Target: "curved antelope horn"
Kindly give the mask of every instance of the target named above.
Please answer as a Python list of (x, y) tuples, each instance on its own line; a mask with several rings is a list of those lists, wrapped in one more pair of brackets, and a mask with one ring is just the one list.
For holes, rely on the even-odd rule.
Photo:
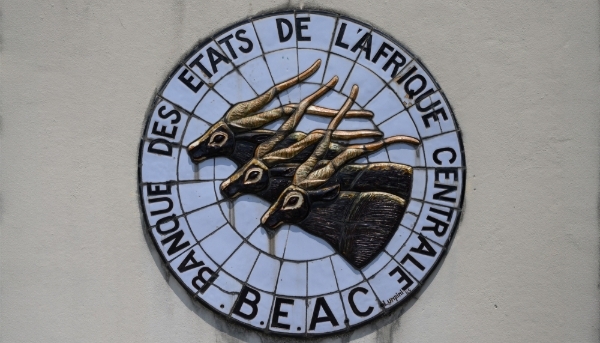
[(258, 146), (255, 151), (255, 157), (261, 158), (268, 153), (292, 131), (296, 128), (308, 107), (315, 101), (322, 96), (336, 85), (339, 79), (336, 75), (328, 83), (320, 88), (315, 92), (304, 99), (299, 103), (295, 112), (283, 123), (272, 137)]
[(295, 108), (289, 107), (284, 106), (254, 115), (229, 122), (229, 126), (240, 131), (246, 131), (259, 128), (283, 117), (287, 117), (292, 114), (295, 110)]
[[(382, 132), (377, 130), (337, 130), (333, 132), (331, 138), (338, 140), (348, 140), (362, 138), (378, 138), (384, 135)], [(318, 130), (321, 131), (323, 130)]]
[[(259, 128), (283, 117), (289, 117), (298, 108), (298, 104), (289, 104), (282, 107), (259, 113), (229, 122), (230, 127), (239, 131), (245, 131)], [(306, 113), (323, 117), (333, 117), (337, 114), (337, 110), (312, 105), (307, 108)], [(374, 115), (372, 111), (364, 110), (351, 110), (346, 114), (346, 118), (359, 118), (372, 119)]]
[(354, 84), (348, 98), (338, 113), (329, 124), (325, 134), (309, 158), (301, 165), (297, 169), (293, 179), (293, 184), (298, 185), (307, 178), (314, 167), (318, 162), (326, 153), (329, 147), (332, 134), (348, 111), (353, 104), (358, 94), (358, 86)]
[(272, 87), (262, 94), (254, 99), (236, 104), (225, 114), (225, 121), (228, 123), (241, 119), (253, 114), (258, 110), (267, 105), (277, 94), (299, 83), (314, 74), (319, 68), (321, 64), (321, 60), (319, 59), (311, 66), (299, 75), (276, 85)]
[[(308, 147), (318, 142), (326, 134), (326, 130), (319, 129), (312, 131), (302, 139), (299, 141), (286, 148), (277, 150), (269, 153), (262, 158), (263, 162), (268, 165), (272, 165), (293, 158)], [(331, 132), (331, 138), (334, 139), (347, 140), (359, 138), (365, 138), (380, 137), (384, 134), (380, 131), (370, 130), (357, 130), (353, 131), (339, 130)]]
[[(306, 110), (306, 114), (310, 114), (325, 117), (334, 117), (339, 112), (336, 110), (314, 105), (310, 105)], [(345, 117), (348, 118), (364, 118), (369, 119), (373, 118), (374, 114), (372, 111), (366, 110), (349, 110)], [(290, 108), (295, 109), (299, 106), (296, 104), (289, 104), (284, 106)]]
[[(397, 143), (402, 143), (414, 145), (418, 146), (420, 144), (420, 140), (416, 138), (408, 136), (394, 136), (386, 138), (383, 141), (385, 146)], [(372, 144), (374, 143), (368, 143), (370, 144), (365, 144), (367, 145)]]
[(305, 180), (299, 186), (307, 189), (317, 187), (324, 183), (342, 166), (351, 160), (362, 156), (368, 153), (376, 151), (388, 145), (396, 143), (405, 143), (417, 145), (421, 142), (415, 138), (407, 136), (393, 136), (382, 140), (367, 144), (353, 145), (349, 146), (342, 152), (321, 168), (309, 174)]

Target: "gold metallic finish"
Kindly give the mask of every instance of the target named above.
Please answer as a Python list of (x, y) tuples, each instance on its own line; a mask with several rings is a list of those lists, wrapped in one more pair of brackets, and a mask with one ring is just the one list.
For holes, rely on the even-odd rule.
[[(237, 180), (243, 178), (247, 168), (238, 168), (235, 173), (221, 183), (220, 188), (221, 191), (223, 191), (235, 180)], [(254, 160), (254, 165), (258, 166), (264, 170), (268, 170), (268, 167), (265, 165), (260, 161), (256, 160), (255, 162)], [(231, 197), (235, 198), (241, 194), (237, 193)]]
[[(319, 145), (325, 145), (319, 149), (325, 154), (330, 149), (343, 151), (343, 147), (335, 143), (330, 143), (335, 129), (352, 106), (358, 93), (358, 87), (353, 87), (350, 98), (345, 103), (329, 125), (327, 130), (316, 130), (303, 137), (299, 136), (297, 132), (293, 132), (305, 113), (305, 109), (313, 102), (330, 90), (338, 81), (338, 77), (334, 76), (328, 83), (306, 98), (302, 100), (294, 114), (284, 122), (274, 135), (258, 146), (255, 151), (254, 158), (247, 162), (244, 166), (240, 168), (223, 183), (225, 188), (229, 185), (240, 180), (248, 169), (257, 165), (265, 170), (272, 166), (284, 161), (291, 159), (307, 147), (320, 141)], [(347, 138), (365, 136), (369, 135), (378, 136), (382, 135), (381, 132), (365, 130), (360, 130), (357, 132), (344, 132), (337, 135), (340, 137)], [(300, 140), (288, 147), (273, 152), (274, 147), (283, 140), (292, 135), (298, 135)], [(322, 157), (322, 154), (318, 154), (318, 157), (314, 159), (317, 163)], [(312, 169), (312, 165), (307, 173)]]
[(266, 141), (260, 144), (255, 151), (255, 157), (261, 158), (268, 153), (292, 131), (296, 128), (305, 113), (306, 109), (315, 101), (322, 96), (337, 84), (339, 78), (335, 75), (328, 83), (320, 88), (315, 92), (304, 99), (300, 102), (295, 113), (290, 116), (280, 127), (275, 134)]
[(231, 122), (243, 118), (254, 113), (268, 104), (279, 93), (299, 83), (309, 77), (317, 71), (321, 64), (321, 60), (317, 60), (313, 65), (299, 75), (295, 77), (274, 86), (256, 98), (251, 100), (239, 103), (233, 106), (225, 115), (225, 122)]
[(350, 95), (338, 113), (328, 125), (327, 131), (311, 155), (305, 162), (298, 167), (293, 179), (293, 184), (297, 185), (302, 181), (306, 179), (317, 163), (326, 153), (329, 147), (329, 144), (331, 139), (332, 131), (335, 130), (345, 115), (353, 104), (358, 94), (358, 86), (353, 84)]
[(214, 124), (200, 137), (188, 145), (187, 150), (190, 152), (194, 150), (196, 148), (203, 142), (209, 140), (212, 134), (222, 126), (227, 125), (222, 119)]
[[(383, 136), (383, 133), (381, 131), (373, 130), (368, 130), (336, 130), (332, 132), (332, 139), (341, 140), (348, 140), (362, 138), (374, 138)], [(324, 130), (314, 130), (319, 131), (325, 132)]]
[(259, 128), (283, 117), (287, 117), (292, 114), (296, 110), (294, 108), (286, 107), (280, 107), (264, 112), (251, 116), (232, 121), (229, 124), (231, 128), (237, 132), (241, 132)]
[[(327, 131), (320, 129), (312, 131), (302, 139), (288, 147), (271, 152), (265, 155), (262, 159), (267, 165), (272, 165), (293, 158), (305, 149), (322, 139), (324, 135)], [(370, 130), (359, 130), (353, 131), (337, 130), (332, 132), (332, 139), (347, 140), (361, 138), (371, 138), (380, 137), (384, 134), (380, 131)], [(331, 143), (329, 148), (331, 150)]]
[[(312, 105), (307, 108), (306, 113), (309, 114), (316, 115), (324, 117), (334, 117), (338, 112), (337, 110), (325, 108), (318, 106)], [(371, 119), (374, 115), (372, 111), (364, 110), (349, 110), (346, 115), (346, 118), (362, 118)], [(296, 106), (298, 105), (291, 104), (285, 106)]]
[(321, 64), (321, 60), (319, 59), (316, 61), (308, 68), (303, 72), (298, 75), (298, 82), (301, 82), (305, 80), (309, 77), (313, 75), (319, 68)]
[(416, 138), (405, 136), (394, 136), (372, 143), (348, 146), (344, 151), (339, 154), (321, 168), (313, 171), (303, 179), (293, 183), (307, 189), (309, 189), (317, 187), (325, 183), (343, 166), (348, 162), (352, 160), (360, 157), (368, 153), (374, 152), (388, 145), (396, 143), (405, 143), (418, 145), (421, 142)]
[(420, 140), (416, 138), (408, 136), (394, 136), (384, 139), (384, 141), (385, 145), (389, 145), (397, 143), (403, 143), (410, 144), (418, 146), (420, 144)]
[[(235, 120), (230, 121), (229, 124), (232, 128), (239, 132), (258, 128), (268, 124), (276, 120), (284, 117), (288, 117), (295, 112), (299, 105), (297, 104), (289, 104), (279, 108), (273, 109), (268, 111), (255, 114), (251, 116), (245, 117)], [(322, 107), (311, 105), (306, 109), (306, 114), (310, 114), (325, 117), (333, 117), (338, 111)], [(373, 112), (364, 110), (350, 110), (346, 116), (348, 118), (362, 118), (369, 119), (373, 117)]]
[(280, 208), (281, 208), (285, 199), (284, 193), (298, 192), (300, 194), (306, 194), (306, 193), (303, 189), (293, 185), (290, 185), (286, 190), (286, 192), (282, 193), (278, 199), (271, 205), (263, 215), (261, 218), (261, 225), (265, 225), (268, 219)]
[[(289, 134), (298, 124), (304, 113), (327, 117), (334, 117), (337, 111), (311, 104), (337, 84), (339, 78), (335, 75), (330, 81), (316, 92), (302, 101), (298, 104), (290, 104), (264, 112), (254, 113), (265, 106), (275, 98), (277, 94), (299, 83), (314, 74), (321, 67), (321, 60), (317, 60), (313, 65), (297, 76), (274, 86), (258, 97), (232, 106), (220, 121), (214, 124), (206, 133), (190, 144), (187, 148), (190, 154), (207, 140), (214, 131), (221, 127), (225, 126), (235, 134), (258, 129), (281, 118), (289, 118), (272, 137), (257, 148), (255, 152), (256, 156), (262, 156), (270, 151)], [(355, 118), (372, 118), (374, 114), (370, 111), (360, 110), (348, 111), (347, 116)], [(193, 162), (199, 163), (203, 158), (198, 156)]]

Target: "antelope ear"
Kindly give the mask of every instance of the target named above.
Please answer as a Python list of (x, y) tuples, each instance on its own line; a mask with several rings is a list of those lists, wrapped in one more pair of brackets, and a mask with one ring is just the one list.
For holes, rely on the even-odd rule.
[(340, 186), (339, 185), (335, 185), (330, 187), (314, 190), (308, 191), (309, 198), (311, 202), (318, 201), (331, 201), (335, 199), (339, 194), (340, 190)]
[(292, 178), (299, 164), (295, 164), (289, 163), (287, 164), (282, 164), (275, 166), (271, 168), (270, 169), (271, 176), (278, 177), (288, 177)]

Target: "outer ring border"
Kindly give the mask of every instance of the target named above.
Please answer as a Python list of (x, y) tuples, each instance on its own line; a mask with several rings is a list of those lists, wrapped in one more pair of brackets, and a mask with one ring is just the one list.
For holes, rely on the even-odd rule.
[[(199, 303), (206, 308), (217, 314), (228, 323), (233, 323), (244, 328), (250, 328), (255, 332), (269, 336), (303, 339), (311, 339), (338, 336), (342, 336), (397, 311), (420, 291), (424, 281), (428, 279), (431, 273), (439, 268), (452, 244), (463, 215), (466, 184), (467, 168), (462, 133), (453, 108), (437, 81), (420, 58), (396, 39), (377, 26), (369, 22), (356, 19), (340, 11), (336, 13), (332, 10), (308, 6), (304, 8), (292, 8), (288, 6), (282, 6), (259, 12), (255, 15), (235, 22), (221, 29), (214, 31), (201, 39), (180, 58), (173, 69), (168, 73), (166, 78), (159, 88), (156, 88), (145, 115), (138, 150), (138, 162), (137, 185), (138, 199), (143, 221), (142, 229), (144, 234), (148, 236), (161, 259), (166, 272), (175, 277), (178, 282), (190, 297), (192, 301)], [(418, 283), (411, 295), (400, 301), (390, 308), (383, 308), (379, 314), (354, 325), (338, 331), (315, 334), (306, 333), (302, 334), (291, 334), (269, 330), (267, 325), (265, 329), (261, 329), (237, 320), (214, 309), (206, 302), (190, 291), (176, 273), (172, 271), (169, 263), (160, 252), (157, 243), (150, 233), (150, 227), (143, 200), (143, 194), (141, 174), (142, 157), (144, 142), (143, 138), (149, 125), (158, 97), (180, 68), (185, 66), (185, 62), (193, 56), (197, 51), (210, 42), (213, 38), (238, 26), (264, 17), (288, 13), (310, 13), (327, 15), (355, 22), (369, 27), (395, 44), (412, 56), (427, 73), (444, 99), (452, 114), (461, 151), (460, 151), (463, 166), (461, 195), (458, 204), (459, 211), (447, 243), (443, 248), (438, 259)], [(165, 182), (165, 184), (173, 184), (173, 182)]]

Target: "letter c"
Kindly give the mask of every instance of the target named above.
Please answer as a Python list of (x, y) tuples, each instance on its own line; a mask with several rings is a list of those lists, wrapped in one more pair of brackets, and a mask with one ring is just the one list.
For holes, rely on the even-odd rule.
[(434, 151), (433, 156), (433, 161), (439, 165), (442, 165), (442, 161), (438, 157), (441, 153), (448, 152), (452, 155), (451, 156), (448, 162), (453, 164), (456, 160), (457, 156), (456, 152), (453, 148), (449, 147), (443, 147), (445, 148), (440, 148)]
[(368, 290), (362, 287), (359, 287), (352, 289), (348, 295), (348, 301), (352, 310), (357, 316), (364, 317), (368, 316), (373, 312), (374, 308), (370, 305), (366, 311), (360, 311), (357, 307), (355, 303), (354, 298), (355, 294), (358, 292), (365, 294), (368, 294)]

